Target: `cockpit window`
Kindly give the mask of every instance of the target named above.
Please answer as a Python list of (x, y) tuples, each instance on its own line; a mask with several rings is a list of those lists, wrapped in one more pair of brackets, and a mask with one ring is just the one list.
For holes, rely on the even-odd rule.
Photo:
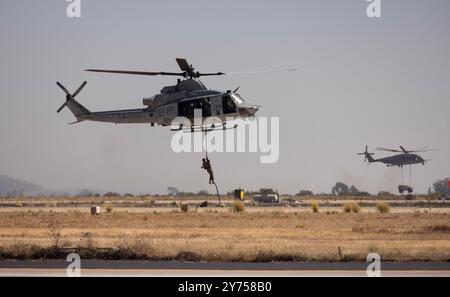
[(239, 94), (235, 93), (233, 93), (232, 96), (235, 101), (239, 104), (245, 103), (244, 102), (244, 101), (240, 96)]
[(226, 95), (227, 96), (223, 96), (222, 99), (223, 112), (224, 114), (235, 113), (236, 111), (236, 104), (232, 99), (230, 96)]

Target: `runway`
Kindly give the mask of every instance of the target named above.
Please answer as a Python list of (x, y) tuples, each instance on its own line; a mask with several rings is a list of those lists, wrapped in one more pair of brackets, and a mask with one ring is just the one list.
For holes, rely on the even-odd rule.
[[(162, 262), (140, 261), (118, 261), (86, 260), (81, 262), (81, 276), (90, 277), (127, 277), (131, 276), (142, 277), (309, 277), (313, 276), (334, 277), (346, 276), (355, 277), (367, 277), (366, 268), (367, 263), (357, 262), (316, 263), (312, 262), (302, 263), (283, 263), (279, 262), (267, 263), (217, 263), (195, 262)], [(23, 261), (1, 260), (0, 265), (0, 277), (12, 276), (25, 277), (65, 277), (68, 262), (56, 260), (34, 261)], [(381, 264), (381, 276), (392, 277), (399, 277), (403, 276), (412, 277), (450, 277), (450, 262), (390, 262)]]

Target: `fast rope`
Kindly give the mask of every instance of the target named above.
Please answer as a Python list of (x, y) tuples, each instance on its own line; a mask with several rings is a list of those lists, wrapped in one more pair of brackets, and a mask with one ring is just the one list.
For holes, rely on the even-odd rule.
[(401, 168), (401, 184), (404, 184), (403, 167), (404, 166), (399, 167)]
[(409, 168), (410, 173), (409, 180), (409, 185), (412, 189), (412, 168), (411, 170), (412, 166), (410, 163)]
[[(212, 183), (213, 183), (216, 189), (216, 191), (219, 202), (218, 206), (221, 206), (221, 199), (218, 188), (217, 183), (216, 185), (214, 178)], [(205, 145), (206, 159), (209, 160), (208, 157), (208, 150), (207, 143), (208, 145), (207, 136), (207, 132), (209, 131), (204, 131), (205, 135)], [(212, 168), (211, 169), (212, 171)]]

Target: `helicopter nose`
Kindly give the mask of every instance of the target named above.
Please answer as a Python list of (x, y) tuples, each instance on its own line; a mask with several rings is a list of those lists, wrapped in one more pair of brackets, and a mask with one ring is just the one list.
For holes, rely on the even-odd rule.
[(239, 114), (241, 116), (251, 116), (255, 115), (258, 110), (259, 110), (259, 106), (255, 106), (251, 105), (253, 106), (243, 106), (238, 108)]

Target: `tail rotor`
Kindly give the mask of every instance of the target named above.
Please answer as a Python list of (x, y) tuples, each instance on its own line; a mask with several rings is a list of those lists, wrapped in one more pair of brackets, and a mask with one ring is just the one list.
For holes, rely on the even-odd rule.
[(369, 158), (369, 162), (370, 162), (372, 158), (370, 157), (375, 154), (373, 153), (369, 153), (368, 150), (368, 146), (366, 145), (365, 151), (361, 153), (358, 153), (358, 155), (363, 155), (365, 156), (364, 161), (364, 162), (368, 162), (367, 161)]
[(74, 99), (81, 91), (85, 86), (87, 83), (85, 80), (76, 91), (72, 94), (59, 82), (56, 82), (57, 85), (63, 90), (66, 95), (66, 101), (58, 108), (57, 113), (58, 113), (65, 107), (66, 107), (69, 101)]

